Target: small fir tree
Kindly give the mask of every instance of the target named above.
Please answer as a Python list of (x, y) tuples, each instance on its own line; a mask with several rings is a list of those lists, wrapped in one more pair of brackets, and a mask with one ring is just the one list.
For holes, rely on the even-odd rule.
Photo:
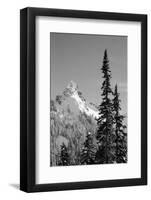
[(85, 142), (84, 141), (84, 145), (82, 149), (81, 156), (81, 164), (95, 164), (95, 163), (96, 147), (93, 140), (93, 135), (89, 132), (88, 131)]
[(70, 160), (67, 148), (65, 144), (63, 143), (61, 146), (60, 160), (59, 165), (63, 166), (67, 166), (70, 165)]
[(120, 104), (121, 100), (119, 99), (119, 95), (117, 85), (116, 83), (115, 89), (113, 94), (114, 98), (113, 97), (114, 113), (115, 113), (114, 118), (115, 129), (116, 139), (116, 162), (119, 163), (126, 163), (127, 161), (127, 133), (125, 132), (126, 128), (127, 127), (123, 124), (124, 116), (120, 114), (120, 110), (121, 110)]

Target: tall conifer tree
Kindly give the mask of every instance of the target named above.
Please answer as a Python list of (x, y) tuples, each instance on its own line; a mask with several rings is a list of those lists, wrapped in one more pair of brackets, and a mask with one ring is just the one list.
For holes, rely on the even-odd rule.
[(101, 70), (103, 74), (103, 78), (104, 80), (102, 84), (101, 91), (102, 91), (101, 95), (102, 97), (102, 101), (100, 105), (99, 106), (99, 117), (97, 120), (98, 129), (97, 132), (96, 137), (98, 141), (98, 146), (99, 144), (97, 155), (96, 153), (96, 158), (98, 163), (113, 163), (115, 157), (113, 149), (114, 144), (113, 117), (113, 105), (111, 97), (112, 93), (111, 85), (110, 81), (111, 77), (111, 72), (109, 68), (109, 62), (107, 54), (107, 50), (106, 49), (104, 53), (103, 64)]
[(116, 162), (119, 163), (123, 163), (127, 162), (127, 133), (125, 132), (126, 128), (126, 127), (123, 122), (124, 118), (124, 116), (120, 114), (121, 107), (120, 106), (120, 102), (118, 90), (117, 85), (116, 83), (114, 93), (113, 92), (114, 99), (113, 97), (114, 113), (115, 113), (114, 118), (115, 129), (116, 139)]

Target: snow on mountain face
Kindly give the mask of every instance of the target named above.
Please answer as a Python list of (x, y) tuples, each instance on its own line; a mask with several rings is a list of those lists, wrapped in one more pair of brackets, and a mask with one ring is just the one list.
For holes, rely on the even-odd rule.
[(80, 111), (83, 112), (89, 116), (91, 116), (95, 118), (98, 118), (99, 116), (99, 115), (98, 111), (94, 110), (88, 106), (86, 101), (84, 97), (83, 97), (81, 92), (78, 89), (78, 87), (76, 83), (72, 81), (68, 84), (68, 85), (66, 89), (65, 89), (63, 93), (64, 95), (64, 96), (73, 98), (77, 104), (79, 108)]

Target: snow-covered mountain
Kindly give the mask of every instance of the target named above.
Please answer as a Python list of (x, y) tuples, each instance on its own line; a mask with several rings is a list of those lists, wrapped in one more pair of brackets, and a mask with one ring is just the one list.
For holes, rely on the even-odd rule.
[(55, 155), (59, 155), (61, 147), (63, 143), (68, 147), (71, 154), (72, 162), (73, 164), (79, 162), (78, 160), (79, 156), (79, 152), (81, 149), (88, 133), (91, 133), (92, 135), (96, 133), (97, 125), (97, 121), (95, 120), (98, 116), (98, 112), (97, 107), (94, 103), (88, 103), (82, 94), (82, 93), (79, 89), (77, 84), (75, 82), (71, 81), (70, 82), (60, 95), (57, 95), (55, 99), (50, 101), (50, 122), (51, 130), (50, 128), (51, 141), (51, 145), (50, 143), (51, 149), (51, 166), (53, 166), (57, 165), (58, 160), (57, 162), (58, 157), (53, 156)]
[(70, 81), (70, 82), (64, 92), (64, 95), (67, 96), (68, 96), (74, 99), (78, 106), (79, 110), (83, 113), (88, 114), (86, 115), (91, 116), (95, 118), (98, 118), (99, 115), (98, 112), (95, 107), (91, 108), (92, 106), (92, 104), (89, 104), (83, 96), (81, 92), (79, 91), (78, 86), (74, 81)]
[(99, 114), (98, 115), (98, 110), (96, 108), (92, 103), (88, 103), (84, 97), (83, 97), (82, 93), (79, 89), (77, 84), (73, 81), (70, 81), (70, 82), (64, 90), (62, 95), (58, 95), (56, 99), (60, 105), (67, 105), (71, 107), (75, 107), (74, 108), (75, 113), (77, 109), (83, 113), (84, 113), (89, 116), (92, 116), (94, 118), (98, 118)]

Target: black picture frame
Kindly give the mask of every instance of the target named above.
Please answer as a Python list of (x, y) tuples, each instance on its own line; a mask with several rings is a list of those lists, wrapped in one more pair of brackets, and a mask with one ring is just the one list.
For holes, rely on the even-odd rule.
[[(120, 13), (102, 12), (70, 10), (57, 9), (39, 8), (33, 8), (29, 7), (21, 10), (20, 13), (20, 190), (27, 192), (36, 192), (53, 191), (64, 190), (87, 189), (94, 188), (117, 187), (126, 186), (147, 185), (147, 15), (139, 14), (128, 14)], [(36, 172), (35, 153), (36, 155), (35, 144), (36, 146), (35, 139), (36, 135), (35, 130), (35, 103), (36, 99), (35, 90), (36, 85), (35, 84), (36, 80), (35, 71), (36, 73), (35, 56), (35, 20), (37, 16), (47, 16), (62, 17), (75, 18), (113, 20), (121, 21), (140, 22), (141, 24), (141, 156), (141, 178), (124, 179), (116, 180), (105, 180), (81, 182), (60, 183), (40, 184), (36, 184), (35, 180), (36, 176)]]

